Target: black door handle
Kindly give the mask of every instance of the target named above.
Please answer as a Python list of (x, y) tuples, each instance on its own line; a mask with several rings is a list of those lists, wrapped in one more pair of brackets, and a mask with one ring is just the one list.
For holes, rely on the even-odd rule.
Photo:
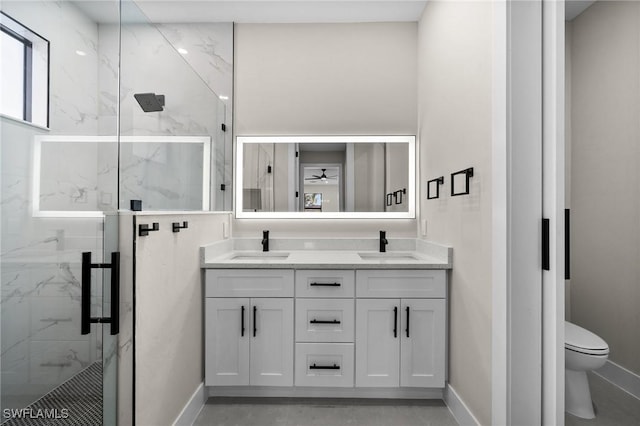
[(565, 209), (565, 279), (571, 279), (570, 270), (570, 209)]
[(314, 320), (310, 320), (310, 324), (341, 324), (341, 321), (339, 320), (320, 320), (312, 319)]
[(245, 328), (245, 309), (244, 304), (241, 308), (241, 336), (244, 336)]
[(308, 285), (313, 286), (324, 286), (337, 287), (341, 286), (341, 283), (336, 282), (332, 283), (323, 283), (313, 282)]
[(406, 308), (406, 336), (408, 339), (409, 335), (409, 331), (410, 317), (410, 309), (408, 305)]
[(119, 314), (120, 286), (120, 252), (112, 252), (111, 265), (111, 303), (110, 334), (115, 335), (119, 334), (119, 322), (120, 318)]
[[(119, 298), (120, 276), (120, 252), (111, 252), (111, 264), (95, 264), (91, 263), (91, 252), (82, 252), (81, 299), (81, 334), (85, 335), (90, 333), (90, 323), (107, 323), (111, 325), (110, 335), (116, 335), (119, 333)], [(111, 317), (91, 317), (91, 269), (111, 269)]]
[(542, 266), (542, 270), (550, 271), (550, 219), (544, 218), (542, 220)]
[(398, 311), (398, 307), (394, 307), (394, 328), (393, 332), (394, 334), (394, 338), (397, 338), (397, 329)]
[(91, 271), (92, 267), (91, 262), (91, 252), (82, 252), (82, 265), (81, 288), (81, 334), (85, 335), (90, 333), (91, 314), (90, 309)]
[(328, 369), (333, 370), (340, 369), (340, 366), (336, 365), (335, 363), (331, 366), (325, 366), (321, 365), (319, 366), (314, 363), (314, 364), (309, 367), (311, 369)]
[(253, 337), (257, 336), (256, 335), (257, 329), (257, 307), (255, 306), (253, 306)]

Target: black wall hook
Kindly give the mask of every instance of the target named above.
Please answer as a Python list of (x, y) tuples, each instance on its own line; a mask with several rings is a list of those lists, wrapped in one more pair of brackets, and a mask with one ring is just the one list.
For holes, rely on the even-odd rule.
[(180, 232), (180, 229), (187, 229), (188, 227), (188, 223), (187, 221), (183, 221), (182, 227), (179, 222), (173, 222), (172, 225), (172, 230), (174, 233), (179, 232)]
[(148, 236), (150, 232), (155, 231), (159, 231), (159, 223), (154, 222), (151, 229), (148, 224), (140, 224), (139, 226), (139, 230), (138, 235), (141, 236)]

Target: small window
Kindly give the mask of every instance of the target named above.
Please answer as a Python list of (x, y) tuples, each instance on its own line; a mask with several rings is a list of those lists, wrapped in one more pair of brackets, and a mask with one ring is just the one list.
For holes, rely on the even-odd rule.
[(0, 113), (7, 116), (36, 124), (48, 128), (49, 86), (49, 41), (43, 38), (4, 13), (0, 12), (0, 75)]

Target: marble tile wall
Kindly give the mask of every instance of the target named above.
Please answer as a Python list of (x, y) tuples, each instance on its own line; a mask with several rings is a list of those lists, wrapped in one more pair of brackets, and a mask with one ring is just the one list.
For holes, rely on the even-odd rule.
[[(0, 156), (1, 160), (0, 203), (1, 238), (0, 259), (2, 334), (1, 355), (0, 408), (18, 408), (28, 404), (100, 357), (102, 341), (99, 332), (84, 336), (79, 333), (80, 255), (81, 251), (92, 251), (94, 260), (102, 259), (104, 224), (102, 219), (40, 218), (32, 216), (33, 142), (37, 135), (72, 136), (117, 136), (118, 104), (121, 100), (123, 135), (209, 135), (214, 141), (212, 170), (216, 172), (212, 193), (212, 207), (230, 209), (231, 203), (219, 189), (219, 182), (231, 183), (230, 112), (210, 87), (231, 87), (232, 25), (222, 26), (166, 26), (173, 40), (188, 40), (192, 63), (187, 63), (155, 28), (148, 25), (130, 25), (123, 30), (122, 90), (118, 94), (118, 25), (94, 22), (70, 1), (26, 1), (2, 0), (2, 10), (50, 41), (50, 130), (42, 129), (17, 121), (0, 117)], [(46, 149), (40, 201), (42, 207), (55, 209), (94, 210), (114, 211), (117, 205), (118, 152), (115, 144), (101, 143), (78, 148), (72, 144)], [(188, 144), (165, 144), (160, 148), (146, 143), (144, 148), (138, 146), (121, 159), (122, 191), (127, 207), (129, 198), (142, 198), (150, 209), (201, 209), (202, 177), (202, 153)], [(152, 115), (143, 113), (133, 99), (132, 93), (151, 91), (167, 95), (167, 107), (164, 113)], [(95, 275), (92, 304), (94, 316), (102, 302), (101, 276)], [(219, 129), (227, 113), (227, 135)], [(191, 67), (195, 64), (201, 67), (196, 75)], [(184, 174), (176, 178), (178, 169)]]
[[(0, 151), (2, 176), (0, 190), (1, 243), (0, 250), (0, 286), (2, 342), (0, 350), (2, 370), (1, 379), (2, 408), (20, 408), (33, 401), (96, 360), (100, 352), (100, 340), (96, 332), (84, 337), (79, 331), (80, 263), (79, 253), (86, 250), (93, 251), (96, 257), (101, 255), (101, 221), (95, 219), (79, 220), (59, 218), (33, 218), (32, 213), (32, 182), (33, 140), (36, 135), (95, 135), (97, 130), (97, 62), (98, 27), (70, 2), (50, 1), (2, 1), (2, 11), (30, 28), (50, 41), (50, 127), (49, 131), (1, 117)], [(84, 188), (60, 185), (51, 191), (50, 197), (68, 198), (86, 192)], [(95, 310), (100, 302), (99, 280), (96, 276), (92, 304)], [(77, 55), (76, 50), (84, 52), (84, 56)], [(64, 168), (64, 158), (59, 165)]]

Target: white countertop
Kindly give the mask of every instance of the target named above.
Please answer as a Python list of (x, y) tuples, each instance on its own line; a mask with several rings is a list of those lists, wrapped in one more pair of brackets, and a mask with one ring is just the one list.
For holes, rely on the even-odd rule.
[(226, 240), (201, 248), (201, 268), (228, 268), (303, 269), (452, 269), (452, 249), (422, 240), (405, 239), (401, 240), (389, 240), (389, 246), (395, 245), (402, 250), (392, 250), (382, 253), (377, 250), (371, 250), (372, 243), (378, 244), (378, 239), (364, 240), (351, 239), (313, 240), (271, 240), (270, 244), (278, 249), (266, 252), (256, 249), (247, 249), (259, 246), (259, 240)]

